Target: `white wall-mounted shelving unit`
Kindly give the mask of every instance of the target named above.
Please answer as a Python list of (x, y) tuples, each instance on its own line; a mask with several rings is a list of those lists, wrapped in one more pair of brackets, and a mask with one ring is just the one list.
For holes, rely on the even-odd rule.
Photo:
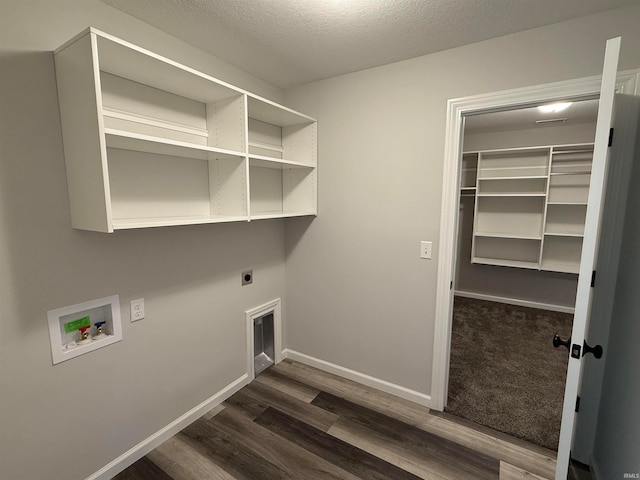
[(257, 96), (149, 51), (90, 27), (55, 51), (55, 62), (73, 228), (104, 232), (132, 228), (237, 221), (317, 214), (317, 122), (310, 117)]
[[(472, 255), (471, 262), (475, 263), (571, 273), (578, 273), (582, 245), (593, 150), (593, 144), (533, 147), (464, 153), (462, 161), (461, 195), (475, 195)], [(475, 189), (471, 184), (475, 178)]]

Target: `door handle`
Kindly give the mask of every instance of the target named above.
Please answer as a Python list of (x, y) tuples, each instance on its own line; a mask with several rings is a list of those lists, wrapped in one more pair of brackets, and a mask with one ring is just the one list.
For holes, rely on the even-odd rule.
[(587, 353), (592, 353), (596, 359), (600, 359), (602, 357), (603, 353), (603, 349), (601, 345), (596, 345), (592, 347), (587, 344), (585, 339), (583, 346), (583, 350), (582, 354), (583, 358)]
[(570, 336), (566, 341), (562, 340), (560, 336), (556, 334), (553, 338), (553, 344), (554, 348), (559, 348), (557, 347), (563, 346), (567, 348), (567, 350), (570, 350), (570, 346), (571, 338)]
[[(603, 349), (601, 345), (596, 345), (592, 347), (587, 344), (585, 339), (583, 344), (582, 357), (589, 353), (593, 354), (596, 359), (600, 359), (603, 354)], [(571, 336), (566, 340), (562, 340), (560, 336), (556, 334), (553, 338), (552, 344), (556, 348), (562, 346), (566, 347), (568, 351), (571, 351)], [(574, 345), (575, 352), (573, 356), (576, 358), (580, 358), (580, 349), (579, 345)]]

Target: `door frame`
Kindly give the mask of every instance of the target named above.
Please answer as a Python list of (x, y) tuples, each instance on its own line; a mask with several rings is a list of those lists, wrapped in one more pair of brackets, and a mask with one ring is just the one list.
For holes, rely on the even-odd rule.
[[(601, 75), (591, 77), (484, 94), (448, 100), (447, 105), (443, 183), (439, 245), (439, 256), (436, 291), (436, 309), (435, 316), (430, 408), (441, 411), (446, 407), (448, 388), (451, 333), (453, 307), (456, 253), (458, 230), (459, 200), (459, 184), (465, 115), (484, 113), (536, 105), (541, 103), (565, 100), (576, 100), (600, 94)], [(638, 84), (639, 69), (620, 73), (616, 79), (616, 93), (635, 92)]]

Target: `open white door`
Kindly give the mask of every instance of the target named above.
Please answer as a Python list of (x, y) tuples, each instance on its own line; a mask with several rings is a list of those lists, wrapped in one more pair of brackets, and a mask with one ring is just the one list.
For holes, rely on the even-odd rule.
[(578, 396), (583, 364), (582, 357), (590, 352), (584, 341), (588, 330), (592, 298), (592, 277), (594, 273), (600, 233), (601, 217), (609, 156), (609, 139), (613, 120), (617, 67), (621, 41), (620, 37), (607, 41), (601, 87), (593, 159), (581, 260), (578, 282), (575, 311), (570, 346), (570, 354), (566, 382), (556, 470), (556, 480), (566, 480), (568, 471), (574, 432), (576, 401)]

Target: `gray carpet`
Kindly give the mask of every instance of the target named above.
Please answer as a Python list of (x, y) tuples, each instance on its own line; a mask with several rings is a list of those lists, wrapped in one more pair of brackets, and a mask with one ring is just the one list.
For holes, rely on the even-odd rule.
[(552, 338), (557, 332), (564, 340), (570, 336), (573, 315), (466, 298), (455, 297), (454, 308), (447, 412), (557, 451), (568, 356), (566, 348), (553, 349)]

